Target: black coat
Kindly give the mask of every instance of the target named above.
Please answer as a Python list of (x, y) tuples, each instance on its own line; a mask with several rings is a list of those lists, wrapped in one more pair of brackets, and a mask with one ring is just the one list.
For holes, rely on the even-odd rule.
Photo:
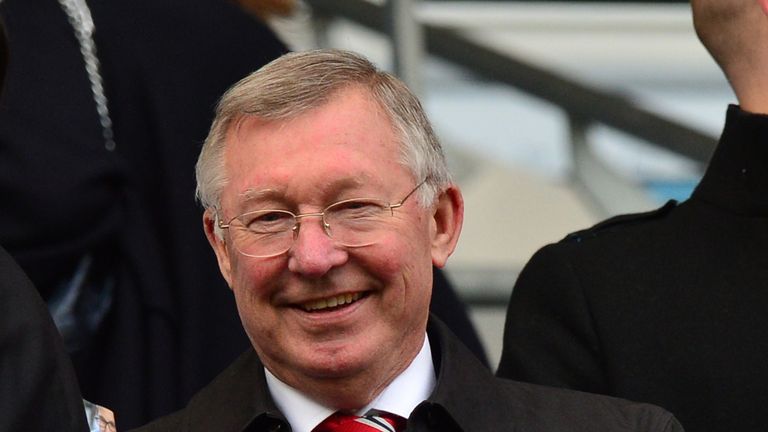
[(768, 117), (751, 115), (731, 105), (722, 138), (705, 175), (690, 199), (679, 205), (671, 203), (654, 212), (614, 218), (539, 250), (525, 267), (513, 291), (507, 317), (499, 376), (605, 394), (659, 405), (673, 412), (689, 431), (762, 431), (766, 429), (765, 408), (768, 402), (768, 196)]
[(46, 306), (33, 285), (4, 249), (0, 248), (0, 414), (0, 432), (30, 431), (35, 432), (61, 431), (66, 432), (84, 432), (89, 430), (86, 424), (84, 407), (72, 365)]
[[(431, 318), (428, 333), (437, 375), (437, 383), (432, 395), (414, 409), (408, 420), (407, 431), (466, 432), (510, 431), (547, 432), (643, 431), (664, 432), (683, 431), (674, 417), (666, 411), (647, 404), (637, 404), (613, 398), (539, 386), (495, 378), (456, 338), (441, 322)], [(248, 350), (222, 374), (195, 396), (185, 409), (143, 427), (137, 432), (201, 432), (205, 431), (232, 432), (290, 432), (290, 427), (269, 394), (263, 367), (254, 351)]]

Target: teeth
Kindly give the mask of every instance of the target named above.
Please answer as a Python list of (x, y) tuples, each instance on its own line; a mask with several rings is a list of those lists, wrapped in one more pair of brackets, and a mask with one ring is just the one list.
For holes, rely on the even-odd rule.
[(352, 303), (352, 302), (356, 301), (362, 297), (362, 293), (345, 293), (337, 296), (321, 299), (303, 304), (302, 308), (307, 311), (315, 311), (334, 307)]

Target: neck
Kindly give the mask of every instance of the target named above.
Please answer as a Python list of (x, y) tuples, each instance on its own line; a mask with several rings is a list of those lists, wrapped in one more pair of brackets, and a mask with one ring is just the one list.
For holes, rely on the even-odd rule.
[(742, 110), (758, 114), (768, 114), (768, 78), (768, 59), (765, 63), (767, 67), (761, 67), (761, 63), (754, 60), (748, 64), (746, 64), (739, 70), (732, 70), (727, 74), (732, 87)]
[(299, 388), (311, 398), (317, 401), (323, 405), (338, 410), (350, 412), (356, 412), (371, 403), (375, 398), (379, 396), (398, 374), (402, 372), (402, 370), (381, 380), (355, 379), (349, 379), (341, 381), (335, 379), (317, 380), (307, 383)]
[(740, 108), (745, 111), (756, 114), (761, 114), (768, 115), (768, 91), (762, 92), (756, 92), (758, 91), (741, 96), (737, 96)]

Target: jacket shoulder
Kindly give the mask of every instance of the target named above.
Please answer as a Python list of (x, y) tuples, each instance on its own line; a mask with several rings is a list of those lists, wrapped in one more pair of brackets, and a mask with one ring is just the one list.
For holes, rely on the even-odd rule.
[(195, 394), (185, 407), (169, 415), (160, 418), (137, 430), (137, 432), (172, 431), (187, 432), (218, 431), (222, 432), (252, 430), (271, 430), (258, 427), (282, 422), (282, 418), (274, 418), (268, 414), (276, 409), (269, 396), (262, 365), (253, 349), (248, 349), (206, 386)]
[(618, 215), (605, 220), (598, 223), (589, 228), (581, 230), (569, 234), (560, 242), (565, 243), (578, 243), (589, 239), (598, 237), (617, 228), (638, 225), (652, 221), (661, 219), (669, 215), (678, 205), (677, 200), (669, 200), (662, 206), (656, 209), (646, 212)]
[(522, 424), (527, 424), (529, 430), (544, 431), (554, 430), (585, 431), (609, 430), (615, 432), (683, 432), (683, 428), (674, 416), (663, 408), (651, 404), (634, 402), (614, 397), (588, 393), (578, 391), (500, 379), (505, 382), (505, 393), (516, 401), (516, 405), (527, 407), (518, 414), (518, 421)]

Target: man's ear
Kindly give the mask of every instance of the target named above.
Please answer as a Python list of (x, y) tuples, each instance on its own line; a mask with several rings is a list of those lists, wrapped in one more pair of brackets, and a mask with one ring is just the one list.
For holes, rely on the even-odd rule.
[(230, 289), (232, 288), (231, 265), (229, 253), (227, 246), (223, 238), (216, 234), (216, 217), (213, 211), (207, 208), (203, 215), (203, 223), (204, 231), (209, 243), (215, 252), (220, 270)]
[(432, 233), (431, 240), (432, 262), (436, 267), (441, 268), (446, 264), (448, 258), (455, 249), (461, 230), (463, 222), (464, 203), (462, 195), (457, 186), (452, 185), (438, 195), (432, 218)]
[(759, 3), (764, 12), (768, 17), (768, 0), (758, 0)]

